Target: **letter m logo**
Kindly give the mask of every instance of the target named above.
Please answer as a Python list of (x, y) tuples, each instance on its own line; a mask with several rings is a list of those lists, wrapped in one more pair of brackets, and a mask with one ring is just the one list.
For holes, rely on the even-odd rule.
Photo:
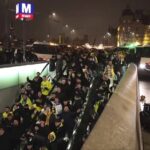
[(31, 9), (31, 4), (22, 3), (22, 13), (29, 14), (31, 14), (32, 10), (31, 11), (32, 7)]

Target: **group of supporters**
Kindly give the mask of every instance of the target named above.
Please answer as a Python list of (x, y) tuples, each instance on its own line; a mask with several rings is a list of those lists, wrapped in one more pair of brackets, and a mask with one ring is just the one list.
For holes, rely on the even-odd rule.
[[(101, 96), (105, 96), (106, 99), (109, 99), (113, 91), (113, 87), (117, 84), (123, 74), (124, 74), (126, 66), (125, 59), (121, 57), (118, 53), (111, 53), (111, 54), (100, 51), (94, 51), (92, 52), (80, 50), (70, 50), (69, 52), (64, 51), (60, 53), (57, 62), (50, 60), (50, 64), (52, 71), (56, 69), (56, 75), (57, 79), (51, 79), (50, 81), (48, 76), (41, 77), (39, 72), (33, 79), (27, 78), (27, 84), (21, 86), (20, 91), (19, 97), (17, 99), (15, 104), (11, 107), (6, 107), (2, 115), (2, 119), (0, 125), (0, 149), (7, 150), (17, 150), (21, 149), (26, 150), (46, 150), (44, 149), (53, 150), (65, 150), (67, 146), (69, 139), (71, 138), (73, 129), (76, 123), (77, 119), (83, 111), (84, 104), (86, 100), (86, 96), (89, 89), (92, 78), (96, 76), (97, 73), (101, 73), (101, 86), (95, 97), (99, 100)], [(66, 69), (64, 73), (62, 68), (64, 60), (66, 63)], [(98, 109), (96, 105), (93, 107), (97, 110)], [(103, 91), (99, 90), (103, 87)]]
[(30, 51), (28, 50), (25, 51), (25, 56), (23, 56), (24, 54), (23, 55), (23, 50), (19, 49), (12, 49), (9, 51), (5, 50), (7, 51), (2, 50), (4, 51), (0, 51), (0, 65), (7, 64), (19, 63), (28, 62), (36, 62), (38, 61), (38, 57)]

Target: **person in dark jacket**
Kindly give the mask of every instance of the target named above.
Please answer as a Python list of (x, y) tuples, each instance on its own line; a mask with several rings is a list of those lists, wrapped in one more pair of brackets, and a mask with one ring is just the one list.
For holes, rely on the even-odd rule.
[(29, 77), (27, 77), (27, 81), (31, 84), (31, 88), (35, 91), (33, 92), (36, 93), (41, 90), (41, 83), (43, 79), (40, 77), (40, 73), (38, 71), (37, 74), (32, 81), (31, 79), (30, 81)]
[(3, 150), (11, 150), (10, 139), (10, 138), (5, 129), (4, 126), (0, 125), (0, 149)]
[(25, 146), (23, 150), (36, 150), (34, 148), (32, 139), (28, 140), (26, 145)]
[(64, 139), (66, 131), (65, 133), (65, 130), (64, 125), (62, 120), (60, 117), (55, 120), (56, 132), (57, 141), (58, 149), (58, 150), (62, 149), (60, 150), (65, 150), (66, 148), (67, 143)]
[(56, 76), (58, 77), (62, 74), (63, 62), (63, 61), (60, 55), (59, 55), (56, 62)]
[(45, 105), (44, 104), (46, 100), (46, 98), (44, 95), (43, 96), (41, 91), (39, 91), (35, 99), (35, 104)]
[(2, 123), (4, 127), (5, 125), (5, 130), (7, 133), (11, 131), (12, 124), (13, 118), (13, 116), (14, 118), (13, 113), (10, 112), (10, 114), (9, 112), (7, 118), (3, 119), (2, 118)]
[(70, 138), (70, 135), (71, 137), (72, 132), (75, 122), (74, 117), (75, 119), (75, 113), (71, 112), (68, 106), (64, 106), (64, 110), (62, 114), (62, 118), (64, 121), (64, 126), (65, 130)]
[(16, 117), (13, 122), (11, 131), (10, 136), (11, 134), (11, 145), (12, 149), (13, 149), (17, 148), (20, 142), (20, 138), (23, 132), (22, 131), (22, 130), (19, 118), (17, 117)]
[(49, 71), (54, 71), (56, 68), (56, 63), (55, 65), (56, 61), (56, 57), (54, 56), (53, 55), (51, 59), (50, 57), (50, 62), (48, 63), (50, 63), (49, 67)]

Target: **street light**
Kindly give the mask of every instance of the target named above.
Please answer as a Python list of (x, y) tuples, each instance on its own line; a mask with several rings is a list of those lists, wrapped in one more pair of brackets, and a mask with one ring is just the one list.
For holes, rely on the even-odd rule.
[[(51, 29), (53, 27), (53, 23), (55, 22), (55, 23), (59, 21), (57, 20), (58, 18), (57, 14), (55, 12), (51, 12), (49, 15), (49, 21), (50, 25), (49, 23), (49, 29), (48, 29), (50, 33), (50, 35), (49, 33), (47, 37), (48, 39), (48, 40), (53, 37)], [(51, 25), (52, 27), (50, 27)]]
[(56, 17), (56, 13), (54, 11), (52, 14), (53, 17)]
[(50, 12), (49, 19), (56, 19), (57, 17), (57, 16), (55, 12), (52, 12), (51, 14)]
[(67, 24), (66, 23), (65, 28), (69, 28), (69, 25)]
[(76, 44), (75, 43), (76, 30), (74, 29), (73, 28), (70, 32), (72, 41), (72, 45)]
[(106, 35), (109, 37), (111, 37), (111, 33), (107, 32)]
[(110, 41), (112, 37), (111, 33), (109, 32), (108, 32), (103, 36), (105, 44), (109, 45), (111, 41)]
[(74, 28), (73, 30), (72, 28), (71, 33), (75, 33), (76, 32)]

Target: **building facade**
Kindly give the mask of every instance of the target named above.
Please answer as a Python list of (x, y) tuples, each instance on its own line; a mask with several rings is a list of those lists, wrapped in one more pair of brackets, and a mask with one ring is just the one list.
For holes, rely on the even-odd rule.
[(125, 46), (136, 45), (134, 46), (141, 45), (150, 45), (150, 13), (146, 12), (145, 12), (142, 10), (137, 10), (133, 12), (130, 8), (131, 7), (127, 7), (127, 8), (123, 10), (121, 17), (119, 21), (119, 24), (117, 30), (117, 46)]

